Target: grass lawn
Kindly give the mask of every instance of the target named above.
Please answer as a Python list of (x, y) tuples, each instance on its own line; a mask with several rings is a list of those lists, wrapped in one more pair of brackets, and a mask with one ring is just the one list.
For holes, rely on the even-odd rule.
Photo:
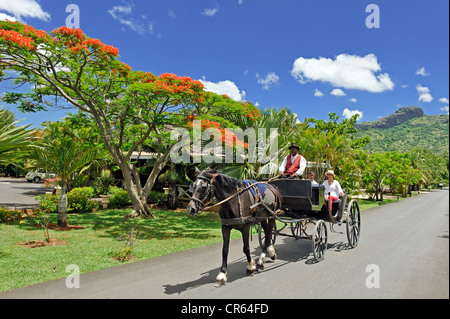
[[(17, 244), (29, 241), (45, 239), (43, 230), (36, 227), (36, 218), (26, 218), (20, 222), (0, 223), (0, 292), (37, 283), (65, 277), (69, 275), (66, 271), (66, 267), (71, 264), (76, 264), (82, 273), (111, 267), (124, 263), (113, 258), (118, 251), (122, 243), (119, 239), (130, 233), (131, 227), (136, 227), (137, 246), (132, 250), (133, 261), (142, 260), (220, 242), (222, 238), (220, 221), (217, 214), (206, 212), (200, 214), (195, 218), (190, 216), (185, 212), (173, 212), (161, 210), (155, 211), (157, 219), (145, 219), (123, 220), (128, 210), (105, 210), (94, 213), (82, 214), (69, 214), (68, 219), (69, 224), (82, 226), (87, 228), (67, 231), (50, 230), (50, 237), (65, 241), (64, 245), (33, 248), (23, 247)], [(232, 238), (240, 238), (240, 232), (232, 231)], [(56, 223), (56, 215), (52, 215), (51, 223)]]
[[(112, 267), (124, 263), (113, 258), (118, 253), (120, 246), (124, 243), (120, 239), (130, 233), (132, 227), (136, 228), (137, 245), (132, 250), (133, 261), (149, 259), (155, 257), (221, 242), (222, 238), (220, 221), (217, 214), (202, 211), (197, 217), (191, 217), (184, 211), (169, 211), (159, 210), (155, 211), (157, 219), (143, 219), (125, 220), (124, 216), (130, 211), (126, 210), (102, 210), (96, 213), (78, 214), (69, 214), (68, 219), (70, 225), (78, 225), (86, 228), (67, 231), (50, 230), (50, 237), (65, 241), (63, 245), (32, 248), (20, 246), (18, 243), (45, 239), (43, 230), (36, 227), (37, 218), (30, 217), (22, 220), (6, 223), (0, 223), (0, 292), (47, 281), (66, 277), (71, 273), (66, 271), (66, 266), (73, 264), (77, 265), (82, 273)], [(358, 200), (361, 210), (367, 209), (378, 206), (377, 202)], [(239, 238), (241, 233), (232, 230), (232, 239)], [(52, 215), (51, 223), (56, 223), (56, 215)], [(382, 204), (390, 202), (397, 200), (387, 200)]]

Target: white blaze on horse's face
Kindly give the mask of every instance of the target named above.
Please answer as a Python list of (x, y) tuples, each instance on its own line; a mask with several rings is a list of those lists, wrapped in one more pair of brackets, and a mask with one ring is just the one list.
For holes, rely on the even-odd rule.
[(200, 210), (199, 200), (203, 202), (206, 196), (207, 196), (208, 182), (202, 179), (198, 179), (194, 182), (193, 187), (193, 192), (192, 197), (198, 199), (196, 200), (191, 200), (187, 206), (187, 210), (192, 216), (196, 216), (197, 215), (199, 210)]

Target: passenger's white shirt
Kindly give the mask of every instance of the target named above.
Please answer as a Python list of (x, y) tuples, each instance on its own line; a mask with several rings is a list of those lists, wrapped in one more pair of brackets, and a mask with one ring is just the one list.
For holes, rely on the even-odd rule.
[(324, 190), (325, 196), (325, 197), (332, 196), (336, 196), (334, 197), (339, 198), (341, 192), (343, 192), (341, 186), (339, 182), (335, 180), (334, 179), (330, 186), (327, 179), (323, 183), (323, 184), (325, 187), (325, 192)]
[[(297, 172), (296, 172), (299, 176), (303, 175), (303, 173), (306, 167), (307, 163), (306, 159), (305, 159), (302, 155), (300, 159), (299, 168)], [(286, 156), (279, 169), (280, 172), (285, 172), (287, 161), (288, 156)], [(297, 154), (294, 156), (291, 155), (291, 163), (293, 164), (297, 156), (300, 156), (300, 154)]]

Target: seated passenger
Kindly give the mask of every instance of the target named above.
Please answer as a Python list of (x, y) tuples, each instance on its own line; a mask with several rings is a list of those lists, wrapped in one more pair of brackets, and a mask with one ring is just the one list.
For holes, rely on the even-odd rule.
[(325, 187), (324, 195), (325, 193), (325, 199), (329, 199), (329, 210), (332, 211), (332, 205), (333, 201), (337, 201), (339, 198), (339, 196), (343, 196), (345, 195), (343, 191), (342, 190), (340, 183), (338, 181), (334, 180), (335, 175), (333, 170), (330, 170), (326, 172), (327, 180), (325, 180), (323, 184)]
[(311, 182), (311, 185), (319, 185), (315, 180), (315, 173), (314, 171), (310, 171), (308, 174), (308, 178)]

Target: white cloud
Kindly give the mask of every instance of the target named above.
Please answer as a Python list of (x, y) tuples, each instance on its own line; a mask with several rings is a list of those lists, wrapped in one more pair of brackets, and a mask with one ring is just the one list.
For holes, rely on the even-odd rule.
[(442, 107), (441, 110), (441, 111), (446, 112), (447, 112), (447, 116), (449, 113), (449, 106), (444, 106), (446, 107)]
[(449, 99), (444, 97), (445, 98), (441, 98), (440, 97), (439, 102), (445, 104), (449, 104)]
[(203, 10), (202, 13), (203, 15), (207, 16), (212, 17), (217, 14), (219, 10), (219, 6), (217, 2), (215, 2), (215, 7), (213, 8), (208, 8)]
[(329, 83), (335, 87), (340, 87), (348, 89), (354, 89), (378, 93), (393, 89), (395, 85), (392, 81), (387, 73), (375, 75), (381, 71), (381, 67), (377, 60), (377, 58), (373, 53), (362, 57), (356, 55), (340, 54), (333, 60), (329, 58), (311, 58), (309, 59), (301, 57), (296, 60), (291, 71), (291, 75), (303, 84), (307, 82), (318, 81)]
[(257, 72), (256, 76), (258, 80), (258, 83), (261, 84), (263, 89), (266, 90), (270, 90), (271, 87), (279, 84), (279, 76), (274, 72), (270, 72), (263, 78), (262, 79), (258, 73)]
[(168, 12), (169, 17), (175, 19), (176, 17), (176, 16), (173, 10), (169, 9)]
[(22, 18), (36, 18), (45, 21), (50, 21), (51, 17), (49, 13), (43, 11), (39, 3), (35, 0), (0, 0), (0, 10), (6, 11), (14, 16), (18, 20), (22, 20)]
[(357, 103), (357, 99), (355, 98), (350, 98), (349, 101), (353, 103)]
[(325, 95), (321, 92), (321, 91), (316, 88), (315, 91), (314, 96), (317, 97), (321, 97)]
[(358, 120), (359, 122), (363, 117), (363, 112), (362, 112), (358, 110), (351, 110), (347, 108), (344, 110), (342, 114), (344, 118), (349, 119), (356, 114), (358, 114), (359, 115)]
[(418, 75), (424, 76), (428, 76), (430, 75), (427, 71), (426, 73), (425, 67), (422, 67), (418, 69), (415, 74)]
[(335, 89), (331, 91), (330, 94), (331, 95), (342, 97), (340, 96), (346, 96), (346, 94), (342, 91), (344, 90), (339, 89)]
[(134, 5), (129, 3), (124, 4), (126, 5), (121, 5), (115, 6), (107, 11), (112, 16), (114, 20), (116, 20), (121, 24), (128, 26), (132, 30), (140, 34), (144, 34), (148, 32), (152, 34), (154, 33), (153, 23), (146, 21), (146, 16), (141, 16), (141, 19), (136, 19), (130, 16), (132, 14)]
[(419, 85), (416, 86), (417, 91), (419, 95), (419, 99), (418, 99), (420, 102), (429, 103), (433, 101), (433, 96), (429, 93), (431, 92), (430, 89), (419, 84)]
[(6, 14), (0, 12), (0, 21), (9, 21), (14, 22), (18, 20), (13, 17)]
[(206, 81), (204, 77), (203, 79), (198, 81), (202, 82), (205, 87), (205, 90), (211, 92), (222, 95), (225, 94), (231, 98), (232, 99), (236, 101), (244, 100), (245, 98), (246, 92), (244, 91), (240, 91), (237, 85), (233, 82), (228, 80), (222, 81), (220, 81), (216, 83), (208, 81)]

